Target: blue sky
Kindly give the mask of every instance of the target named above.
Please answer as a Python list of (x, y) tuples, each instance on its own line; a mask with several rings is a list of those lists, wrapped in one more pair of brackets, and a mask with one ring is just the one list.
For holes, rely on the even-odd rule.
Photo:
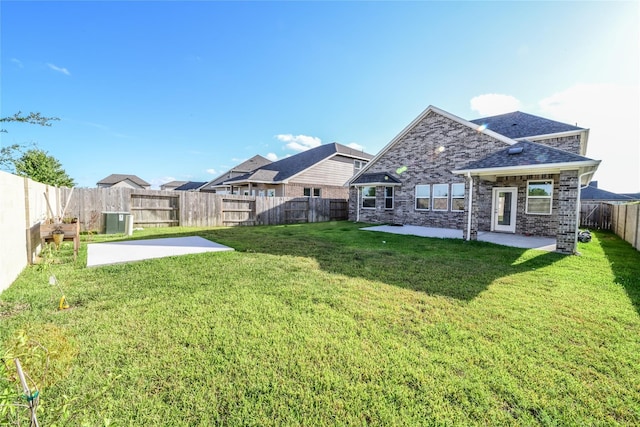
[(621, 192), (640, 192), (640, 14), (638, 2), (141, 2), (115, 1), (58, 2), (2, 1), (0, 5), (1, 43), (1, 116), (33, 111), (62, 119), (46, 128), (11, 123), (0, 137), (2, 145), (34, 142), (55, 157), (80, 186), (92, 186), (111, 173), (135, 174), (156, 186), (170, 180), (207, 181), (257, 153), (277, 160), (319, 143), (340, 142), (375, 154), (430, 104), (466, 119), (519, 110), (591, 129), (587, 156), (604, 161), (595, 177), (601, 188)]

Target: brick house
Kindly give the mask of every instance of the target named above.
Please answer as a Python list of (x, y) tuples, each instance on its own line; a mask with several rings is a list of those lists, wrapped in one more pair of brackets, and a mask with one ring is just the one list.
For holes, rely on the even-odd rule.
[(331, 143), (318, 146), (297, 154), (260, 167), (251, 172), (235, 178), (224, 180), (223, 185), (228, 186), (233, 194), (284, 197), (314, 197), (347, 199), (349, 195), (349, 189), (346, 184), (373, 156), (367, 153), (336, 143)]
[(431, 105), (378, 153), (350, 182), (349, 219), (363, 222), (400, 224), (463, 230), (464, 239), (476, 240), (478, 231), (486, 231), (555, 237), (557, 250), (563, 253), (575, 252), (580, 188), (589, 183), (600, 162), (585, 157), (589, 130), (520, 112), (467, 121)]

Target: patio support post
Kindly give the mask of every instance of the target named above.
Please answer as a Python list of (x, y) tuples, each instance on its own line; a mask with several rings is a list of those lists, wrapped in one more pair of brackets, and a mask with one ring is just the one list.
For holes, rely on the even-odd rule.
[(467, 177), (469, 181), (469, 201), (468, 205), (467, 224), (467, 228), (466, 239), (467, 241), (471, 240), (471, 235), (472, 217), (471, 219), (473, 205), (472, 201), (473, 195), (473, 179), (470, 172), (467, 172)]

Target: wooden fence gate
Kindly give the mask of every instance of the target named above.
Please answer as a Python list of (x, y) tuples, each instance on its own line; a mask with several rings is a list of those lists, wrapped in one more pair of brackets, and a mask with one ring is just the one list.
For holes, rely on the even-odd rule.
[(330, 200), (330, 220), (348, 220), (348, 202), (344, 201)]
[(607, 203), (581, 203), (580, 218), (580, 227), (594, 229), (611, 230), (612, 212), (612, 206)]

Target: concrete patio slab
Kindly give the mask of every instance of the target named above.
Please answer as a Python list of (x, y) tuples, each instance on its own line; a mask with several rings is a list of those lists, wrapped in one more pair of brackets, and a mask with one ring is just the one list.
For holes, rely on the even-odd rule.
[(140, 240), (134, 240), (119, 242), (110, 242), (90, 244), (87, 247), (87, 267), (123, 263), (155, 258), (198, 253), (225, 251), (233, 251), (234, 249), (208, 240), (198, 236), (183, 237)]
[[(552, 252), (556, 250), (556, 239), (552, 238), (532, 236), (527, 236), (507, 233), (485, 232), (478, 232), (478, 240), (482, 241), (506, 246), (522, 248), (535, 249)], [(406, 225), (399, 226), (385, 225), (360, 228), (361, 230), (370, 231), (375, 231), (424, 237), (439, 238), (446, 238), (463, 239), (463, 230), (438, 228)]]

